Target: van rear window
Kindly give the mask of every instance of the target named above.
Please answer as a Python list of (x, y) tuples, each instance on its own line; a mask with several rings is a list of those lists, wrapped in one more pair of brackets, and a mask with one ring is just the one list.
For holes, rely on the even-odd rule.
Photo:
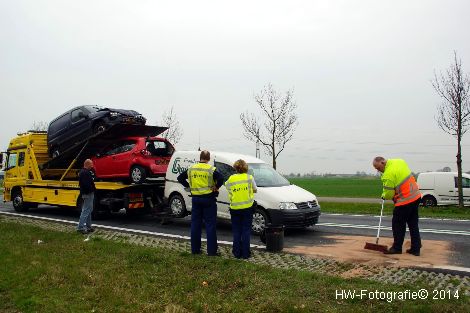
[[(468, 178), (462, 177), (462, 188), (470, 188), (470, 179)], [(454, 177), (455, 188), (458, 188), (458, 177)]]
[(67, 127), (68, 122), (69, 118), (69, 113), (68, 113), (54, 121), (50, 124), (48, 132), (50, 133), (48, 134), (54, 134), (59, 131)]

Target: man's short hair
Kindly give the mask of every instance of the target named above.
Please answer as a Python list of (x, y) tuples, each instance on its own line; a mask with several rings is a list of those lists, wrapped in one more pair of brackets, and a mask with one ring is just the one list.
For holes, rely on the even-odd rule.
[(204, 151), (201, 151), (200, 156), (200, 160), (204, 160), (209, 161), (210, 159), (210, 152), (206, 150), (202, 150)]
[(381, 156), (378, 156), (374, 158), (373, 162), (376, 163), (382, 162), (385, 161), (385, 158)]

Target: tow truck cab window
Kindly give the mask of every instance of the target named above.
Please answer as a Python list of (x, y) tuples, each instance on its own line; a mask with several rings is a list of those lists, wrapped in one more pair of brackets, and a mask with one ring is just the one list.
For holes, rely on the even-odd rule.
[(7, 170), (16, 167), (17, 161), (17, 153), (11, 153), (7, 154), (6, 168), (4, 169)]
[(25, 158), (25, 152), (21, 152), (19, 153), (18, 162), (18, 167), (24, 166)]

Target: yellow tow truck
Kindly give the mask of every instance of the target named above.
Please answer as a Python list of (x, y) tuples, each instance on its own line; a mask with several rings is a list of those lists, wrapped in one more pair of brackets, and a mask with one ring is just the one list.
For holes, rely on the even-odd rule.
[[(0, 165), (4, 163), (3, 202), (12, 201), (14, 209), (19, 212), (24, 212), (41, 204), (80, 209), (82, 204), (78, 181), (78, 172), (84, 159), (90, 157), (105, 141), (114, 140), (115, 134), (124, 132), (135, 134), (152, 134), (159, 133), (166, 128), (150, 126), (143, 126), (137, 127), (128, 124), (125, 129), (118, 127), (112, 131), (97, 135), (77, 144), (74, 148), (57, 158), (51, 159), (48, 152), (46, 132), (29, 131), (11, 139), (7, 151), (0, 154)], [(127, 184), (122, 182), (106, 181), (95, 182), (96, 189), (94, 213), (95, 217), (119, 211), (124, 208), (127, 213), (133, 213), (139, 210), (151, 210), (162, 211), (164, 181), (139, 184)], [(71, 157), (72, 152), (76, 157)]]

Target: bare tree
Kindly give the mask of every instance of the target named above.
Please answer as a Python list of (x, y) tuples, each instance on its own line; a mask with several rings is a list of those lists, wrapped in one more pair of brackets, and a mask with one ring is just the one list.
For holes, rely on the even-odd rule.
[(261, 125), (260, 119), (255, 114), (246, 112), (239, 115), (244, 129), (244, 134), (247, 139), (253, 142), (260, 143), (264, 148), (268, 155), (272, 156), (272, 166), (276, 170), (276, 160), (280, 153), (284, 150), (286, 145), (292, 138), (295, 130), (298, 124), (297, 116), (294, 112), (297, 106), (293, 99), (293, 91), (289, 90), (283, 95), (274, 89), (272, 84), (267, 84), (260, 93), (254, 96), (254, 98), (264, 117), (264, 121)]
[(470, 126), (470, 103), (469, 99), (470, 79), (468, 74), (464, 74), (462, 69), (461, 60), (457, 58), (457, 54), (454, 50), (454, 60), (445, 74), (441, 73), (438, 75), (435, 73), (432, 85), (440, 97), (442, 102), (438, 107), (438, 113), (436, 119), (439, 126), (443, 131), (453, 136), (457, 139), (457, 155), (458, 183), (459, 207), (463, 208), (462, 173), (462, 166), (461, 143), (462, 138)]
[(181, 130), (180, 124), (175, 113), (174, 114), (173, 105), (169, 111), (164, 111), (162, 117), (162, 121), (161, 126), (169, 127), (167, 128), (169, 129), (165, 131), (162, 135), (162, 136), (173, 144), (176, 145), (182, 137), (183, 133), (182, 128)]
[(48, 127), (48, 123), (47, 123), (43, 121), (34, 121), (30, 128), (30, 130), (35, 131), (47, 131)]

